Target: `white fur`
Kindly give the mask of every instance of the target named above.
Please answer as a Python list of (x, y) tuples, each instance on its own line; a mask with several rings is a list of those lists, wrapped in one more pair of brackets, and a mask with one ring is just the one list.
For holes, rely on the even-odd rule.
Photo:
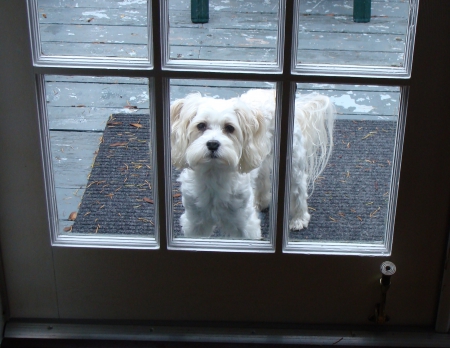
[[(175, 167), (183, 170), (178, 180), (181, 184), (182, 200), (185, 210), (180, 219), (180, 223), (186, 237), (210, 237), (216, 227), (220, 230), (222, 235), (232, 238), (261, 239), (261, 231), (258, 211), (268, 207), (271, 200), (271, 176), (273, 160), (273, 140), (275, 128), (275, 92), (271, 90), (251, 90), (240, 97), (227, 100), (203, 97), (198, 93), (176, 101), (171, 105), (171, 136), (172, 162)], [(308, 187), (312, 190), (314, 181), (325, 167), (331, 153), (334, 116), (334, 107), (327, 97), (317, 94), (312, 94), (296, 98), (296, 113), (293, 140), (289, 229), (298, 230), (308, 226), (310, 218), (307, 207)]]

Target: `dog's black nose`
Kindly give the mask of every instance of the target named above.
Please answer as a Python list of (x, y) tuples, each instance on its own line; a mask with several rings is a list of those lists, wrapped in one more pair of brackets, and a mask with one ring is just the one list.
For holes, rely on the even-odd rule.
[(211, 151), (215, 151), (219, 148), (220, 144), (220, 142), (216, 140), (211, 140), (206, 143), (207, 148)]

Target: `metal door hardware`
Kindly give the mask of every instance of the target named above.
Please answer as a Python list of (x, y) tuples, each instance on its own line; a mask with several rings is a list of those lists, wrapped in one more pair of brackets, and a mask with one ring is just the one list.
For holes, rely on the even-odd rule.
[(387, 291), (389, 290), (391, 282), (391, 276), (396, 272), (396, 268), (395, 264), (389, 261), (381, 263), (380, 269), (382, 274), (381, 280), (380, 278), (381, 298), (380, 303), (377, 304), (375, 308), (375, 314), (369, 318), (372, 322), (373, 321), (378, 324), (383, 324), (389, 320), (389, 316), (387, 316), (385, 311), (386, 303)]

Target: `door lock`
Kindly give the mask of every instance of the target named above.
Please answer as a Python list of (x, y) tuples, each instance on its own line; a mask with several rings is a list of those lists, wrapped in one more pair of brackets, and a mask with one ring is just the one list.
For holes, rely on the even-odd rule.
[(380, 303), (377, 304), (375, 308), (375, 313), (372, 317), (368, 318), (378, 324), (383, 324), (389, 321), (389, 316), (387, 316), (385, 312), (387, 292), (389, 290), (391, 282), (390, 277), (396, 272), (396, 268), (395, 264), (389, 261), (381, 263), (380, 269), (382, 274), (380, 281), (381, 297)]

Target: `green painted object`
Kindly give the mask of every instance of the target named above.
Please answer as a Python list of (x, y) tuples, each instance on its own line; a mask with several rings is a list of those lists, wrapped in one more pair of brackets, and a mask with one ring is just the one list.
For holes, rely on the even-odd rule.
[(194, 23), (207, 23), (209, 20), (209, 0), (191, 0), (191, 21)]
[(354, 0), (353, 3), (353, 18), (354, 22), (361, 23), (365, 23), (370, 22), (371, 12), (371, 0)]

